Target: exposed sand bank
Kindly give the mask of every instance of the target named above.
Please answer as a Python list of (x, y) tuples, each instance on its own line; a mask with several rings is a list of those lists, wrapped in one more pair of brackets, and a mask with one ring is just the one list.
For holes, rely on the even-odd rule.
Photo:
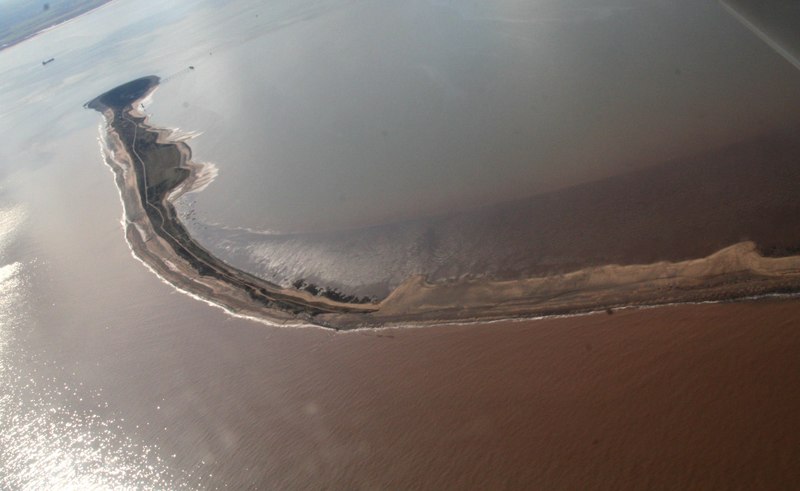
[(567, 313), (577, 311), (620, 306), (688, 302), (702, 300), (722, 300), (736, 296), (753, 296), (774, 291), (792, 291), (800, 273), (800, 257), (768, 258), (761, 256), (752, 242), (744, 242), (727, 248), (706, 258), (677, 262), (662, 262), (644, 265), (611, 265), (589, 268), (566, 274), (510, 281), (465, 281), (449, 284), (430, 284), (422, 277), (415, 277), (394, 291), (386, 300), (380, 314), (390, 315), (394, 313), (405, 315), (435, 311), (440, 313), (455, 309), (480, 311), (484, 317), (494, 310), (500, 315), (512, 315), (517, 308), (526, 313)]
[(170, 139), (170, 131), (154, 128), (137, 108), (140, 101), (151, 94), (159, 82), (155, 76), (128, 83), (96, 98), (87, 105), (103, 113), (107, 122), (107, 162), (114, 170), (125, 208), (127, 239), (135, 254), (161, 277), (183, 291), (196, 295), (231, 312), (271, 323), (290, 324), (310, 323), (341, 329), (399, 324), (481, 320), (579, 313), (623, 306), (725, 300), (778, 292), (793, 292), (800, 289), (800, 256), (776, 258), (760, 256), (755, 243), (745, 241), (725, 248), (705, 258), (673, 262), (663, 261), (650, 264), (591, 266), (574, 271), (510, 280), (466, 279), (429, 283), (419, 276), (410, 278), (379, 303), (338, 294), (326, 296), (295, 288), (284, 288), (242, 271), (216, 258), (193, 239), (180, 222), (171, 201), (206, 183), (204, 165), (192, 162), (190, 149), (183, 139)]

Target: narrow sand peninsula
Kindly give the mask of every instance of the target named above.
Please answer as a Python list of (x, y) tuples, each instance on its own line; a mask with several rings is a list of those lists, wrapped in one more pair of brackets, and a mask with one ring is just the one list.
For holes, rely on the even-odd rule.
[(654, 305), (681, 302), (718, 301), (775, 293), (800, 292), (800, 256), (763, 257), (753, 242), (737, 243), (705, 258), (648, 264), (595, 266), (567, 273), (503, 281), (487, 279), (427, 283), (424, 277), (411, 277), (380, 302), (334, 293), (315, 294), (305, 290), (282, 287), (242, 271), (216, 258), (189, 235), (172, 205), (174, 198), (205, 184), (203, 165), (192, 162), (190, 147), (182, 140), (170, 139), (170, 132), (150, 126), (146, 116), (138, 111), (139, 102), (153, 93), (160, 79), (148, 76), (119, 86), (86, 104), (106, 116), (106, 161), (114, 171), (124, 206), (126, 237), (135, 255), (165, 280), (182, 290), (239, 315), (279, 324), (312, 324), (339, 329), (406, 324), (457, 322), (581, 313), (626, 306)]

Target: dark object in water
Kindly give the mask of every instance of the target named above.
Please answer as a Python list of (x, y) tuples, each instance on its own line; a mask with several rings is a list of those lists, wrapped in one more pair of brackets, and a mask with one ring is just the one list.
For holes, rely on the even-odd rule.
[(43, 61), (42, 60), (42, 64), (43, 66), (48, 64), (54, 61), (54, 58), (50, 58), (50, 59)]
[(189, 66), (190, 71), (191, 70), (193, 70), (196, 68), (193, 66)]

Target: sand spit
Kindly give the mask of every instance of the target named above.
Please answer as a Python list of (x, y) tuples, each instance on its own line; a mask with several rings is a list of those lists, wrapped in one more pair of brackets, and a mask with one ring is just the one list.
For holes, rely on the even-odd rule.
[(240, 270), (214, 257), (188, 234), (171, 203), (184, 194), (204, 188), (215, 171), (191, 160), (191, 151), (184, 138), (171, 138), (173, 131), (151, 127), (145, 114), (138, 111), (142, 100), (152, 95), (160, 79), (148, 76), (122, 85), (87, 103), (87, 107), (100, 111), (106, 119), (106, 161), (112, 169), (124, 203), (126, 237), (135, 255), (165, 280), (179, 289), (238, 315), (260, 319), (271, 324), (301, 325), (310, 323), (337, 329), (459, 321), (489, 320), (580, 313), (626, 306), (725, 300), (768, 294), (800, 291), (800, 256), (763, 257), (753, 242), (741, 242), (702, 259), (635, 265), (609, 265), (585, 268), (569, 273), (502, 281), (479, 279), (430, 283), (422, 276), (411, 277), (380, 302), (339, 295), (315, 295), (305, 290), (281, 287)]
[(483, 319), (559, 315), (625, 307), (726, 300), (765, 295), (771, 293), (796, 291), (800, 280), (800, 257), (767, 258), (760, 255), (753, 242), (741, 242), (705, 258), (678, 262), (664, 262), (642, 265), (611, 265), (589, 268), (565, 274), (511, 281), (486, 281), (482, 280), (432, 284), (420, 276), (412, 278), (395, 290), (382, 304), (382, 309), (374, 316), (383, 316), (389, 323), (394, 316), (405, 319), (412, 318), (432, 323), (439, 319), (464, 318)]

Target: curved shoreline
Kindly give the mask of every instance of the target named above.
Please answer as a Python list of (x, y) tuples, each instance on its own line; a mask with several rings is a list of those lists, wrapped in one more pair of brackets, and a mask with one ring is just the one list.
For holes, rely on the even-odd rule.
[(612, 265), (586, 268), (571, 273), (509, 281), (465, 280), (433, 284), (420, 277), (411, 277), (380, 302), (339, 295), (332, 298), (299, 289), (285, 288), (247, 273), (221, 261), (194, 240), (179, 219), (171, 201), (194, 188), (201, 165), (191, 161), (191, 148), (182, 140), (170, 139), (171, 132), (148, 125), (147, 117), (136, 109), (139, 102), (150, 95), (160, 83), (158, 77), (144, 77), (120, 86), (90, 101), (86, 106), (103, 113), (106, 121), (106, 162), (112, 168), (124, 207), (126, 237), (135, 255), (163, 279), (179, 289), (239, 315), (279, 324), (311, 324), (337, 329), (445, 322), (474, 321), (573, 314), (623, 307), (734, 299), (774, 293), (800, 292), (800, 256), (774, 258), (761, 256), (752, 242), (742, 242), (704, 258), (685, 261), (622, 266)]

